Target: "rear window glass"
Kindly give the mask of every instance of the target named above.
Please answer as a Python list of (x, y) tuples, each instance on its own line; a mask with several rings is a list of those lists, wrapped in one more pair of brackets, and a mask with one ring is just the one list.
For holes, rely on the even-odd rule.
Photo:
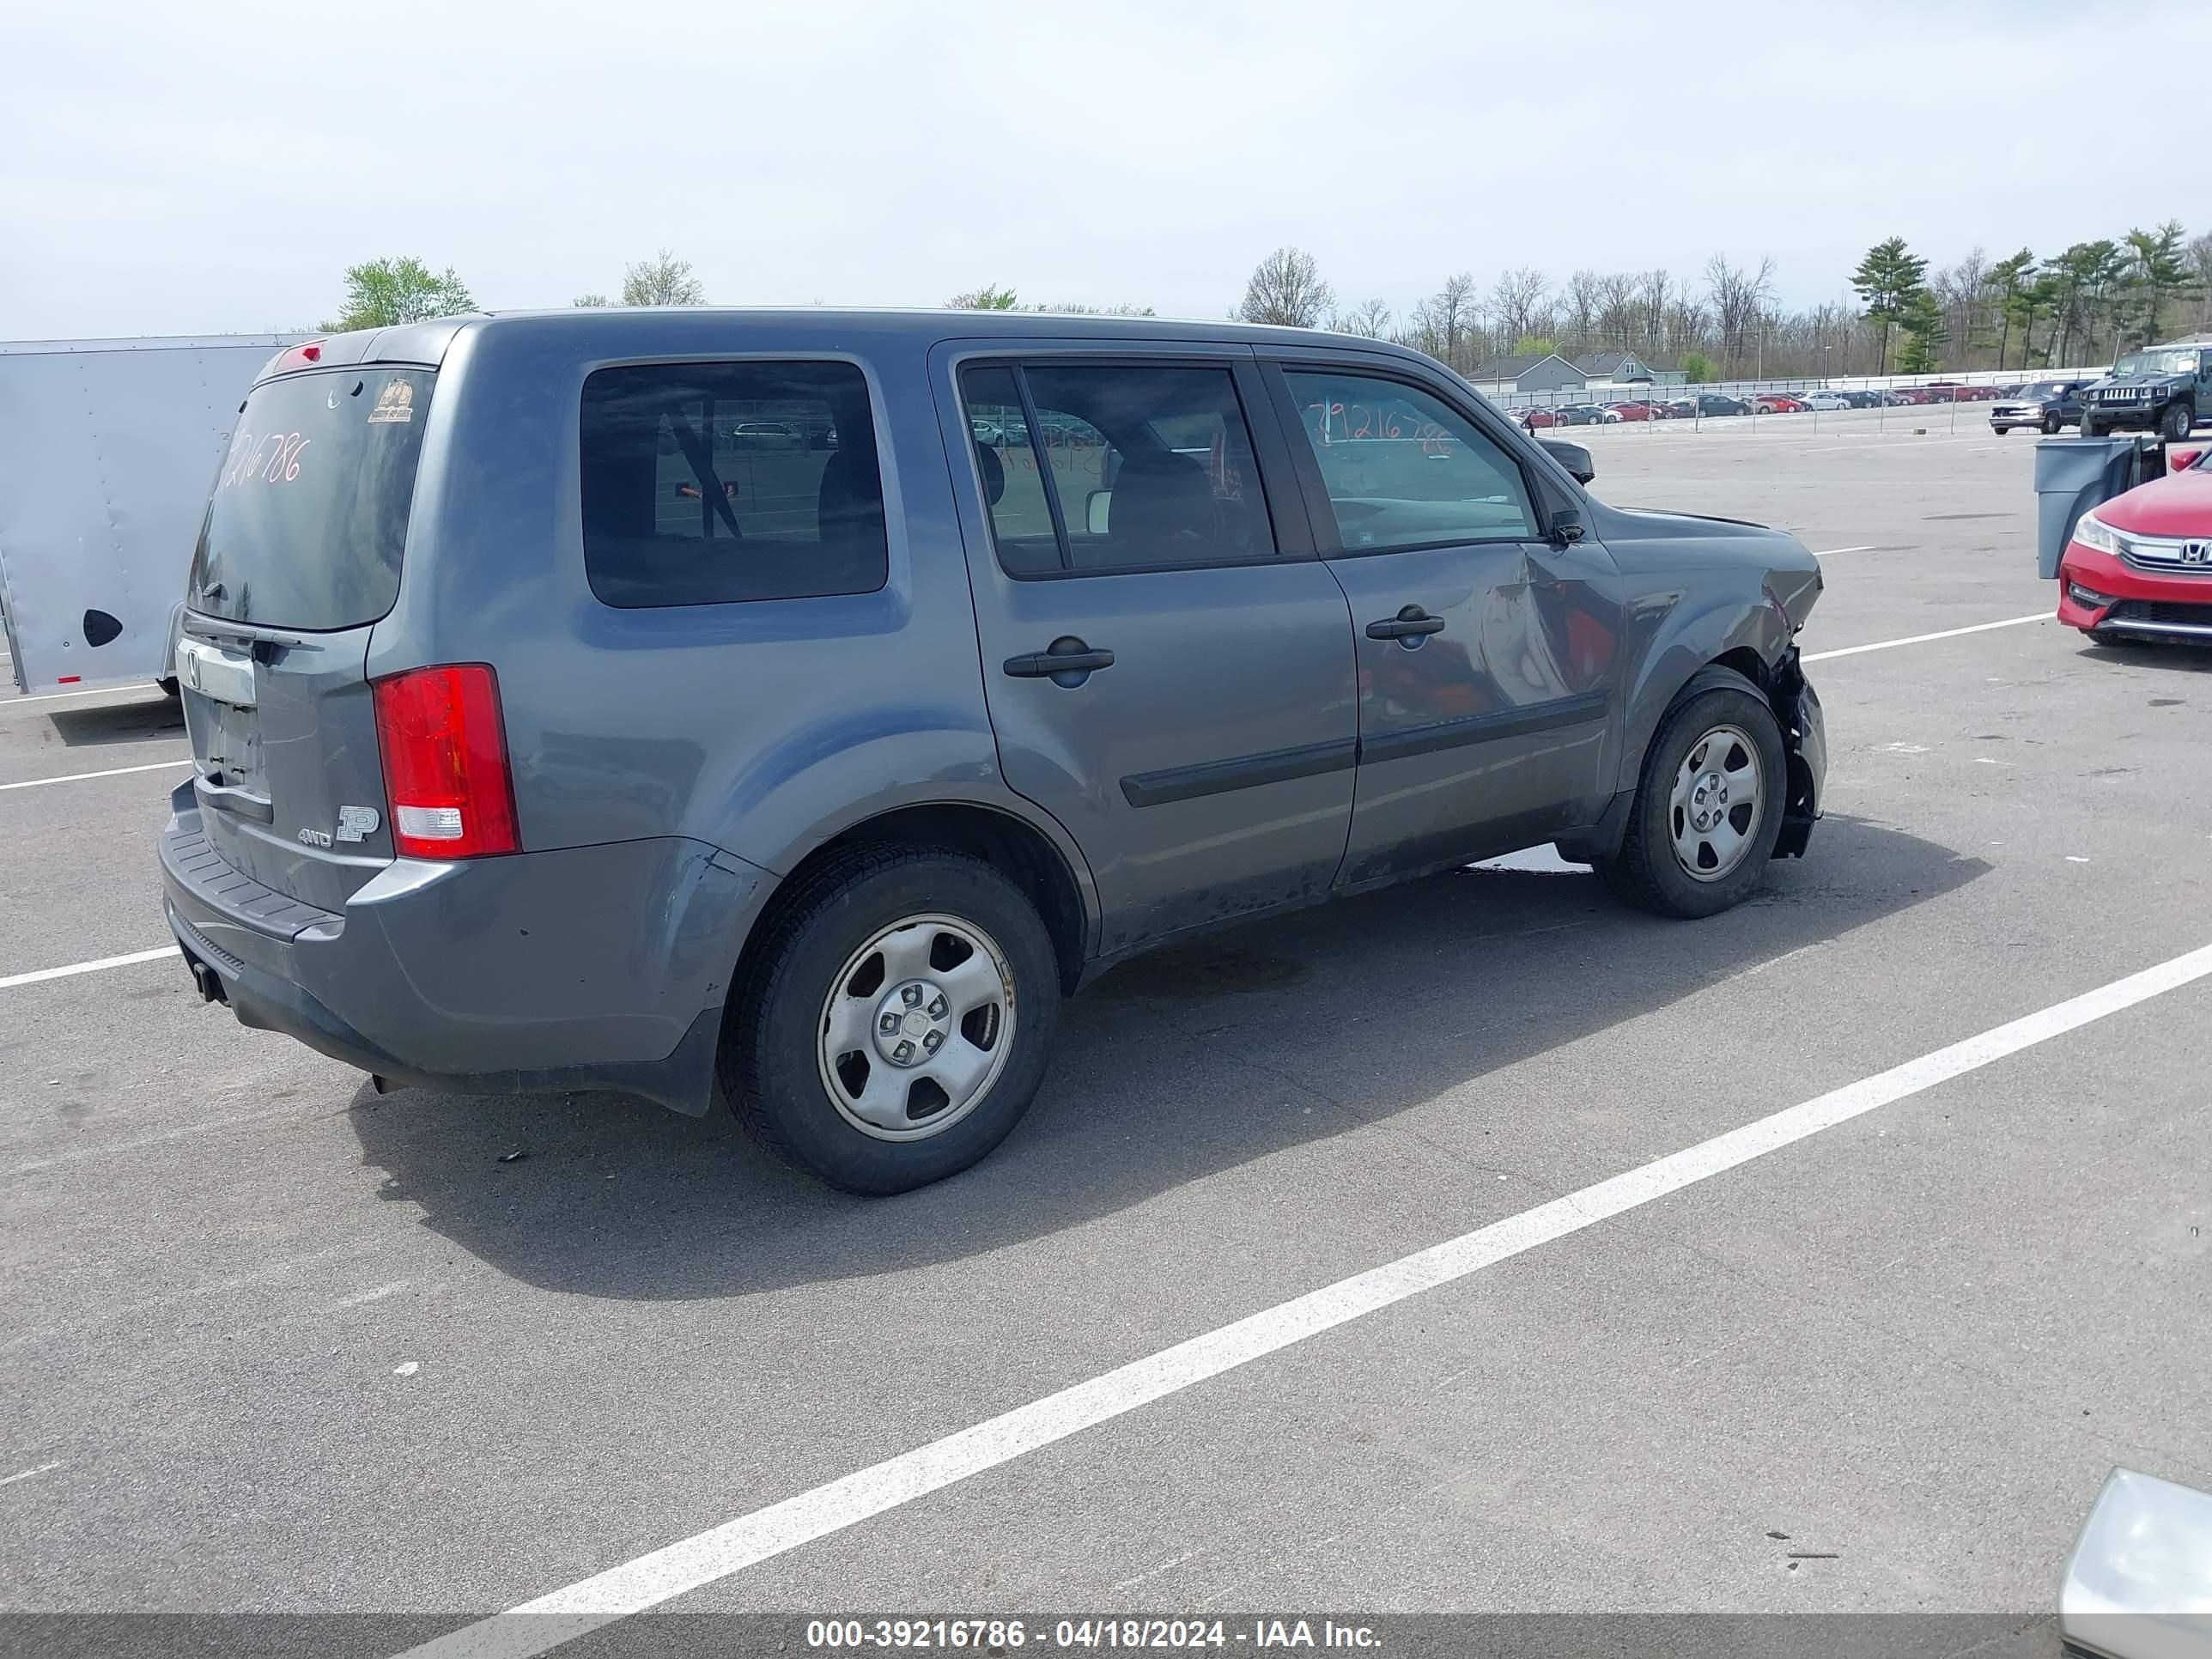
[(310, 630), (339, 629), (375, 622), (396, 600), (422, 435), (434, 380), (432, 369), (371, 368), (302, 374), (258, 386), (248, 396), (220, 469), (194, 556), (188, 600), (193, 610), (226, 618)]
[(857, 366), (836, 362), (725, 362), (623, 367), (597, 371), (585, 381), (580, 441), (584, 558), (592, 590), (606, 605), (639, 608), (850, 594), (880, 590), (887, 580), (888, 556), (883, 490), (866, 380)]

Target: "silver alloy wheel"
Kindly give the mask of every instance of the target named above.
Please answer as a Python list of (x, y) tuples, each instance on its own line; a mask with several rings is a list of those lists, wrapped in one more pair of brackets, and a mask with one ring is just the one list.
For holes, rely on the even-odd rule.
[(975, 925), (943, 914), (906, 918), (883, 929), (852, 954), (829, 988), (819, 1022), (818, 1062), (821, 1081), (832, 1103), (853, 1127), (875, 1138), (904, 1141), (935, 1136), (964, 1117), (986, 1097), (1012, 1050), (1016, 1012), (1013, 975), (997, 944)]
[(1669, 799), (1669, 831), (1674, 855), (1686, 874), (1700, 882), (1717, 882), (1736, 870), (1750, 849), (1764, 798), (1763, 769), (1757, 745), (1748, 733), (1730, 724), (1712, 728), (1692, 745), (1679, 769)]

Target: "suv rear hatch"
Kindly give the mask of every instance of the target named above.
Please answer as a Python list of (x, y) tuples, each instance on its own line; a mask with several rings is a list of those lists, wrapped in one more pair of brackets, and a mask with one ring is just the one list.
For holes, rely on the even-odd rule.
[(364, 668), (373, 627), (395, 604), (434, 369), (372, 362), (286, 374), (259, 383), (248, 396), (218, 475), (193, 560), (176, 667), (196, 763), (193, 787), (211, 847), (240, 874), (304, 904), (335, 912), (392, 856), (372, 694)]

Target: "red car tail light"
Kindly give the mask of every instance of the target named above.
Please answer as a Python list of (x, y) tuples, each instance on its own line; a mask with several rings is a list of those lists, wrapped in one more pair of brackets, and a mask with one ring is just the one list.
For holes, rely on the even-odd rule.
[(488, 664), (462, 664), (422, 668), (375, 681), (372, 690), (395, 850), (403, 856), (445, 860), (511, 854), (520, 850), (508, 757), (495, 675)]

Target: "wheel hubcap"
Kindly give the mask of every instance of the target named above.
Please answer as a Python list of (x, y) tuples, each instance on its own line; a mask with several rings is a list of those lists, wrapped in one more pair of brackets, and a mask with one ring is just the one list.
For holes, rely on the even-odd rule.
[(1758, 747), (1746, 732), (1731, 725), (1711, 729), (1690, 747), (1678, 771), (1669, 800), (1670, 839), (1678, 863), (1694, 880), (1719, 881), (1735, 871), (1750, 852), (1765, 790)]
[(949, 1128), (979, 1104), (997, 1079), (1010, 1050), (1015, 1012), (1012, 975), (994, 940), (970, 923), (946, 915), (921, 915), (884, 927), (853, 953), (829, 989), (819, 1024), (820, 1079), (833, 1104), (852, 1126), (876, 1138), (903, 1140), (923, 1139)]

